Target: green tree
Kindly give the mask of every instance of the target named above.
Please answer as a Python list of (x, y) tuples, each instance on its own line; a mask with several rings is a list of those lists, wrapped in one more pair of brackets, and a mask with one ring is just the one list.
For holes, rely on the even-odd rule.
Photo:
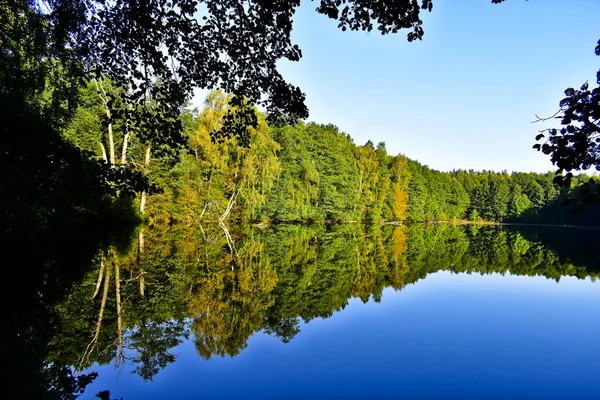
[(392, 195), (390, 199), (391, 207), (394, 219), (399, 220), (404, 220), (407, 218), (408, 196), (407, 192), (411, 178), (411, 174), (408, 167), (408, 160), (402, 156), (395, 156), (392, 161), (390, 168)]
[[(541, 131), (536, 137), (536, 141), (545, 140), (544, 143), (534, 144), (534, 148), (550, 156), (552, 163), (558, 168), (556, 182), (568, 186), (573, 176), (572, 170), (587, 170), (593, 167), (600, 170), (600, 69), (597, 73), (597, 88), (591, 89), (586, 81), (579, 90), (569, 88), (565, 90), (565, 98), (560, 101), (559, 110), (552, 118), (560, 119), (563, 126), (561, 129), (552, 128)], [(600, 56), (600, 39), (595, 49), (595, 55)]]
[(380, 159), (372, 146), (367, 145), (356, 147), (355, 154), (359, 175), (358, 184), (358, 188), (354, 207), (359, 207), (360, 219), (373, 221), (379, 219), (381, 215), (381, 211), (379, 203), (381, 196), (380, 190), (384, 185), (379, 181), (387, 180), (387, 176), (382, 176), (381, 171)]
[(356, 220), (358, 216), (354, 207), (358, 185), (358, 170), (354, 156), (354, 144), (349, 141), (345, 134), (339, 133), (336, 127), (329, 125), (308, 124), (306, 128), (308, 133), (313, 139), (311, 151), (315, 159), (320, 178), (319, 183), (319, 191), (318, 206), (322, 212), (325, 219), (337, 221), (349, 221)]
[(317, 166), (317, 161), (311, 153), (313, 139), (309, 134), (304, 125), (300, 123), (293, 127), (276, 128), (272, 132), (273, 139), (281, 146), (277, 153), (282, 168), (282, 172), (268, 195), (267, 214), (276, 221), (294, 221), (321, 220), (325, 218), (318, 208), (319, 196), (320, 175)]
[(512, 217), (519, 217), (523, 212), (527, 210), (531, 207), (531, 203), (528, 197), (523, 193), (520, 185), (516, 183), (511, 188), (510, 198), (510, 202), (508, 208), (508, 214)]

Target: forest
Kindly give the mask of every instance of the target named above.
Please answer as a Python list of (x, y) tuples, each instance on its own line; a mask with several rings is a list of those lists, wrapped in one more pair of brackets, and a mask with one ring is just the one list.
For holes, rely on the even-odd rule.
[[(89, 4), (69, 1), (44, 5), (36, 1), (3, 0), (0, 6), (3, 22), (0, 73), (0, 113), (4, 123), (1, 158), (3, 176), (0, 199), (3, 233), (51, 232), (51, 227), (62, 224), (101, 224), (115, 226), (144, 220), (288, 222), (313, 221), (471, 221), (598, 225), (598, 177), (570, 172), (598, 166), (598, 88), (567, 89), (557, 117), (564, 127), (537, 134), (535, 148), (549, 155), (558, 170), (547, 174), (483, 171), (435, 171), (404, 154), (388, 155), (384, 143), (355, 144), (348, 133), (340, 132), (335, 125), (309, 122), (303, 92), (284, 81), (274, 62), (282, 58), (298, 62), (302, 51), (290, 41), (292, 17), (298, 2), (271, 4), (254, 3), (247, 9), (214, 1), (207, 2), (207, 16), (202, 23), (189, 18), (198, 4), (160, 2), (142, 10), (125, 1), (121, 8), (100, 2), (92, 9)], [(365, 2), (372, 14), (360, 12), (355, 3), (322, 1), (315, 11), (337, 21), (341, 29), (370, 31), (375, 27), (384, 35), (409, 27), (408, 41), (421, 40), (423, 33), (418, 13), (432, 10), (432, 2), (396, 4), (391, 15), (385, 4)], [(212, 89), (203, 110), (190, 110), (186, 105), (194, 88)], [(223, 21), (235, 22), (238, 17), (252, 22), (238, 29), (230, 29)], [(218, 61), (219, 53), (228, 55), (228, 63)], [(134, 31), (119, 28), (130, 25), (141, 27)], [(153, 40), (145, 41), (145, 30), (152, 34)], [(594, 52), (600, 56), (600, 43)], [(162, 53), (168, 49), (171, 59)]]
[[(177, 154), (157, 155), (143, 138), (127, 132), (125, 126), (115, 123), (108, 131), (102, 123), (105, 97), (118, 98), (114, 84), (94, 82), (88, 85), (82, 96), (84, 101), (63, 133), (65, 139), (75, 147), (122, 171), (130, 170), (147, 178), (150, 183), (150, 193), (118, 192), (123, 202), (136, 209), (151, 221), (176, 222), (222, 221), (274, 223), (279, 222), (358, 222), (449, 221), (523, 222), (553, 224), (599, 224), (600, 220), (597, 194), (600, 190), (600, 177), (579, 174), (567, 188), (553, 183), (554, 173), (534, 173), (454, 170), (449, 172), (436, 171), (404, 155), (387, 154), (385, 143), (356, 145), (350, 136), (333, 125), (299, 122), (290, 126), (269, 126), (264, 115), (254, 108), (258, 122), (255, 128), (250, 127), (245, 141), (235, 136), (215, 137), (214, 132), (221, 131), (227, 115), (240, 113), (231, 103), (231, 96), (221, 91), (210, 91), (202, 111), (184, 109), (180, 117), (186, 144)], [(100, 86), (107, 94), (97, 91)]]

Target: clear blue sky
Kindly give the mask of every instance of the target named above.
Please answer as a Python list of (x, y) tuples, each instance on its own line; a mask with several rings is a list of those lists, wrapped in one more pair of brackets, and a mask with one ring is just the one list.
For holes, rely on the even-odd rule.
[(531, 124), (536, 115), (549, 116), (556, 111), (567, 87), (578, 87), (587, 80), (595, 85), (595, 74), (600, 65), (600, 57), (594, 56), (594, 48), (600, 37), (600, 0), (509, 0), (499, 5), (491, 4), (491, 0), (435, 0), (433, 13), (424, 15), (424, 40), (408, 44), (405, 31), (384, 37), (377, 32), (340, 32), (335, 22), (315, 12), (316, 3), (304, 0), (294, 19), (292, 38), (303, 50), (303, 58), (297, 63), (282, 61), (279, 69), (289, 82), (299, 86), (306, 94), (310, 114), (309, 121), (334, 124), (353, 137), (356, 144), (385, 141), (389, 154), (403, 154), (435, 169), (450, 170), (455, 168), (542, 172), (554, 169), (546, 156), (531, 149), (538, 129), (547, 128), (549, 124)]

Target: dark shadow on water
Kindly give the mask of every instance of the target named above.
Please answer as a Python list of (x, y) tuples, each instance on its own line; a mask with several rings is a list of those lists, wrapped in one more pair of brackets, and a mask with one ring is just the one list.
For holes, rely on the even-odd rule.
[(99, 250), (113, 243), (129, 243), (134, 232), (134, 226), (127, 226), (117, 231), (104, 225), (75, 225), (33, 234), (29, 231), (4, 233), (2, 239), (4, 252), (5, 288), (2, 292), (3, 302), (7, 307), (3, 317), (0, 343), (3, 360), (12, 360), (12, 367), (3, 371), (3, 394), (6, 398), (37, 399), (69, 398), (73, 394), (79, 393), (95, 377), (94, 373), (74, 373), (70, 366), (49, 362), (49, 344), (54, 338), (60, 313), (57, 306), (81, 280), (84, 274), (90, 267)]
[(585, 265), (588, 271), (597, 273), (600, 272), (600, 227), (572, 227), (550, 226), (543, 227), (535, 226), (519, 225), (517, 226), (508, 226), (508, 229), (521, 233), (528, 240), (542, 243), (546, 247), (556, 252), (561, 262), (579, 265)]

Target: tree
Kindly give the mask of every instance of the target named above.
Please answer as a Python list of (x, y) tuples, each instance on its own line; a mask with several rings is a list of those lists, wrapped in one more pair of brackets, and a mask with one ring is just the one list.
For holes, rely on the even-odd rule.
[[(68, 0), (45, 2), (29, 0), (28, 4), (46, 24), (43, 29), (53, 45), (64, 50), (59, 56), (78, 65), (80, 73), (90, 73), (96, 77), (106, 76), (125, 90), (122, 96), (124, 101), (143, 103), (151, 98), (157, 101), (157, 118), (149, 118), (143, 109), (130, 115), (132, 129), (144, 128), (147, 136), (157, 144), (171, 145), (184, 142), (180, 134), (181, 126), (177, 120), (178, 108), (191, 94), (194, 87), (209, 89), (221, 88), (234, 95), (231, 100), (239, 106), (244, 95), (254, 103), (267, 107), (270, 121), (288, 122), (309, 116), (300, 88), (286, 83), (275, 65), (282, 58), (297, 62), (302, 56), (300, 48), (291, 42), (292, 18), (301, 1), (183, 0), (144, 2), (125, 0), (113, 2)], [(394, 1), (320, 0), (315, 11), (338, 22), (339, 29), (371, 31), (374, 27), (382, 34), (395, 33), (402, 29), (409, 29), (408, 40), (422, 39), (423, 33), (420, 10), (432, 10), (432, 1)], [(223, 133), (244, 136), (246, 126), (235, 123), (233, 116)], [(248, 124), (257, 123), (249, 114)]]
[[(563, 126), (561, 129), (552, 128), (544, 130), (536, 136), (536, 141), (545, 140), (543, 144), (534, 144), (534, 148), (550, 156), (553, 164), (558, 167), (555, 181), (569, 187), (573, 175), (571, 171), (576, 170), (587, 170), (593, 167), (600, 170), (600, 69), (597, 73), (597, 87), (591, 90), (588, 82), (584, 83), (579, 90), (569, 88), (565, 90), (566, 97), (559, 102), (560, 110), (552, 118), (560, 119)], [(596, 56), (600, 56), (600, 39), (595, 49)], [(538, 121), (545, 120), (538, 117)], [(547, 132), (547, 137), (543, 132)]]
[(313, 139), (309, 136), (304, 124), (300, 123), (293, 127), (289, 126), (273, 129), (271, 134), (280, 147), (277, 155), (282, 167), (282, 172), (269, 193), (267, 210), (270, 217), (277, 221), (302, 221), (324, 219), (319, 213), (317, 207), (319, 196), (320, 177), (315, 158), (310, 151)]
[(319, 175), (319, 188), (318, 205), (326, 220), (337, 221), (354, 221), (357, 217), (354, 203), (358, 187), (359, 173), (354, 154), (354, 144), (350, 142), (345, 134), (339, 132), (336, 126), (328, 125), (319, 125), (311, 123), (306, 126), (308, 135), (313, 139), (311, 149)]
[(520, 185), (515, 183), (511, 189), (510, 197), (510, 202), (508, 208), (508, 213), (510, 217), (519, 217), (523, 212), (531, 207), (531, 203), (528, 197), (523, 193)]
[[(128, 0), (106, 1), (52, 0), (1, 0), (0, 5), (0, 94), (2, 118), (14, 123), (3, 131), (2, 162), (8, 184), (3, 186), (1, 202), (5, 221), (45, 220), (57, 212), (51, 201), (37, 200), (31, 193), (51, 192), (56, 181), (75, 182), (75, 191), (97, 203), (104, 193), (135, 186), (130, 192), (146, 192), (143, 177), (123, 173), (123, 168), (105, 169), (86, 159), (87, 154), (76, 154), (83, 160), (60, 160), (70, 151), (61, 147), (61, 138), (50, 144), (48, 139), (66, 126), (77, 108), (79, 88), (91, 80), (98, 83), (110, 80), (118, 90), (117, 95), (102, 95), (106, 128), (120, 123), (126, 135), (132, 135), (147, 145), (143, 165), (148, 164), (150, 147), (154, 157), (168, 156), (174, 161), (187, 140), (182, 133), (181, 108), (191, 96), (194, 88), (214, 89), (221, 88), (232, 94), (230, 111), (224, 116), (221, 129), (211, 133), (216, 140), (236, 136), (240, 143), (247, 146), (250, 140), (249, 127), (257, 127), (258, 120), (252, 103), (266, 107), (269, 122), (288, 123), (309, 116), (301, 90), (285, 81), (277, 69), (277, 61), (284, 58), (296, 62), (303, 56), (300, 48), (291, 42), (292, 18), (301, 1), (187, 0), (143, 2)], [(382, 34), (393, 33), (405, 28), (411, 29), (408, 40), (420, 39), (423, 34), (419, 17), (421, 8), (431, 10), (431, 1), (426, 0), (420, 5), (415, 1), (341, 1), (321, 0), (315, 10), (337, 21), (342, 30), (372, 30), (375, 26)], [(85, 170), (86, 179), (54, 176), (66, 165)], [(114, 165), (113, 146), (109, 144), (106, 158)], [(79, 122), (90, 124), (91, 120), (82, 114)], [(97, 184), (92, 190), (78, 182)], [(76, 205), (79, 210), (94, 207)], [(40, 133), (51, 129), (54, 134)]]
[(0, 117), (2, 121), (0, 151), (0, 167), (2, 171), (2, 184), (0, 188), (0, 219), (3, 230), (38, 232), (48, 228), (55, 219), (59, 219), (64, 223), (80, 215), (79, 210), (95, 211), (100, 196), (107, 189), (104, 184), (104, 171), (100, 165), (89, 162), (88, 157), (69, 143), (65, 143), (58, 132), (67, 124), (75, 109), (78, 95), (77, 78), (73, 72), (76, 68), (75, 64), (69, 61), (69, 51), (47, 36), (47, 18), (32, 6), (32, 1), (1, 0), (0, 5), (0, 109)]
[(395, 220), (405, 220), (407, 216), (406, 212), (408, 204), (408, 196), (407, 192), (411, 175), (408, 169), (408, 160), (402, 156), (395, 156), (392, 161), (390, 168), (391, 179), (392, 183), (392, 190), (391, 207), (393, 216)]
[(381, 175), (381, 171), (380, 162), (372, 145), (367, 142), (364, 146), (360, 146), (355, 149), (355, 156), (359, 174), (358, 188), (354, 207), (361, 205), (360, 220), (378, 220), (380, 216), (380, 211), (377, 206), (379, 196), (378, 189), (382, 186), (379, 181), (384, 179), (389, 182), (388, 178)]

